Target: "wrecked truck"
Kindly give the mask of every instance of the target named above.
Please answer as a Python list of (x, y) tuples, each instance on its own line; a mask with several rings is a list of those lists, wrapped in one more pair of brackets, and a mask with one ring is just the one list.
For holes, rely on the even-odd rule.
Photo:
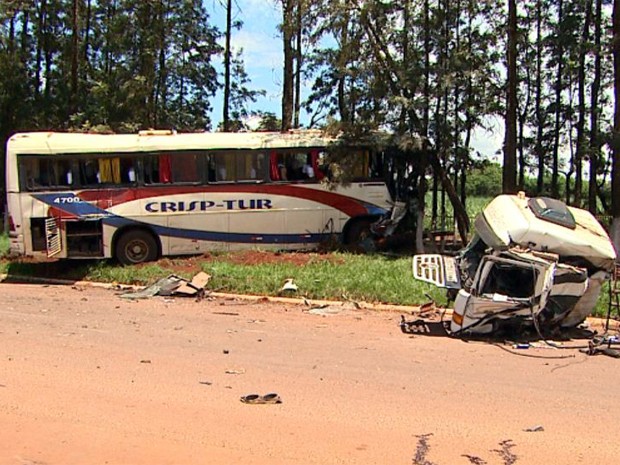
[(558, 200), (545, 197), (528, 198), (521, 192), (517, 195), (501, 195), (492, 200), (475, 221), (473, 239), (455, 256), (431, 254), (415, 255), (413, 261), (414, 278), (448, 289), (448, 297), (454, 300), (450, 332), (454, 335), (484, 335), (535, 328), (538, 333), (575, 327), (582, 323), (595, 306), (604, 282), (609, 279), (616, 266), (616, 251), (605, 230), (590, 212), (569, 206)]

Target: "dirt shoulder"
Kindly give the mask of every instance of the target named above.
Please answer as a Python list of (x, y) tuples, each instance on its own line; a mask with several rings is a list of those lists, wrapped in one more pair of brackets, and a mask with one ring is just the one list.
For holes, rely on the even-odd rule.
[[(0, 464), (235, 464), (409, 464), (460, 465), (479, 458), (490, 464), (615, 463), (619, 457), (610, 426), (620, 413), (617, 396), (620, 379), (619, 361), (601, 356), (589, 357), (572, 350), (531, 349), (518, 356), (484, 343), (468, 343), (443, 337), (407, 336), (399, 330), (400, 313), (334, 307), (330, 316), (311, 315), (303, 305), (222, 299), (204, 300), (155, 298), (141, 301), (124, 301), (114, 291), (89, 287), (1, 283), (0, 288)], [(245, 394), (277, 392), (284, 402), (276, 405), (247, 405), (238, 400)], [(504, 459), (494, 450), (504, 450)]]

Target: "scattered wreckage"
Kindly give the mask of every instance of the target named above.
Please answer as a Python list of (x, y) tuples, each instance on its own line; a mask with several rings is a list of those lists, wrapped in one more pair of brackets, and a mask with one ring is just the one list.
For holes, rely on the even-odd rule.
[(545, 197), (528, 198), (521, 192), (517, 195), (501, 195), (492, 200), (475, 221), (475, 235), (468, 245), (454, 257), (434, 254), (415, 255), (413, 261), (414, 278), (447, 288), (449, 297), (455, 300), (449, 332), (457, 336), (498, 334), (504, 331), (534, 329), (538, 332), (572, 328), (581, 324), (594, 308), (604, 282), (609, 279), (616, 264), (616, 252), (606, 232), (592, 214), (584, 210), (567, 206), (561, 201)]

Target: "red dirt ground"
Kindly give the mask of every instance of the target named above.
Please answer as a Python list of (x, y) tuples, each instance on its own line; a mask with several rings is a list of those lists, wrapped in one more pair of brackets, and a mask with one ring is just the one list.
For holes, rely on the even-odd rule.
[(277, 252), (254, 250), (248, 250), (231, 253), (223, 254), (205, 254), (198, 256), (178, 258), (164, 258), (155, 263), (179, 273), (184, 272), (192, 273), (200, 271), (202, 263), (209, 261), (226, 261), (234, 264), (243, 265), (272, 264), (290, 264), (301, 267), (311, 263), (326, 261), (334, 263), (341, 263), (343, 259), (332, 254), (288, 252)]
[[(268, 465), (466, 465), (485, 463), (491, 465), (611, 465), (619, 462), (616, 426), (619, 415), (620, 360), (568, 350), (535, 349), (507, 352), (489, 344), (419, 334), (410, 336), (399, 331), (400, 314), (333, 306), (325, 316), (310, 313), (307, 306), (226, 299), (206, 300), (158, 298), (136, 301), (124, 300), (110, 290), (87, 287), (0, 283), (0, 465), (151, 465), (155, 464)], [(277, 405), (248, 405), (239, 401), (244, 394), (278, 392), (283, 402)]]

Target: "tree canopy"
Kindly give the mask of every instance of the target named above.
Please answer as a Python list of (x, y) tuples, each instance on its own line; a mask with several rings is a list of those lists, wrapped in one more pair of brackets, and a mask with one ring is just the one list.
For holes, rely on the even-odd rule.
[[(422, 136), (431, 142), (441, 166), (464, 201), (468, 174), (480, 159), (471, 141), (483, 138), (492, 121), (506, 121), (503, 170), (504, 190), (526, 189), (532, 194), (550, 195), (598, 213), (611, 212), (620, 219), (620, 200), (609, 194), (613, 171), (618, 169), (620, 121), (617, 108), (620, 89), (620, 25), (618, 0), (528, 0), (518, 1), (473, 0), (373, 1), (351, 0), (275, 0), (264, 6), (280, 9), (281, 24), (274, 32), (282, 37), (282, 114), (277, 116), (269, 109), (248, 107), (262, 91), (252, 89), (252, 74), (247, 72), (240, 49), (230, 47), (232, 29), (244, 27), (241, 20), (228, 20), (225, 32), (213, 26), (211, 7), (243, 14), (243, 2), (205, 2), (199, 0), (7, 0), (0, 3), (0, 139), (23, 130), (91, 130), (123, 132), (152, 127), (182, 130), (246, 129), (242, 120), (253, 113), (268, 115), (261, 128), (322, 127), (385, 129), (397, 134)], [(211, 112), (220, 89), (225, 89), (225, 122), (212, 121)], [(433, 213), (442, 206), (433, 198)], [(440, 186), (435, 181), (432, 187), (438, 197)]]

